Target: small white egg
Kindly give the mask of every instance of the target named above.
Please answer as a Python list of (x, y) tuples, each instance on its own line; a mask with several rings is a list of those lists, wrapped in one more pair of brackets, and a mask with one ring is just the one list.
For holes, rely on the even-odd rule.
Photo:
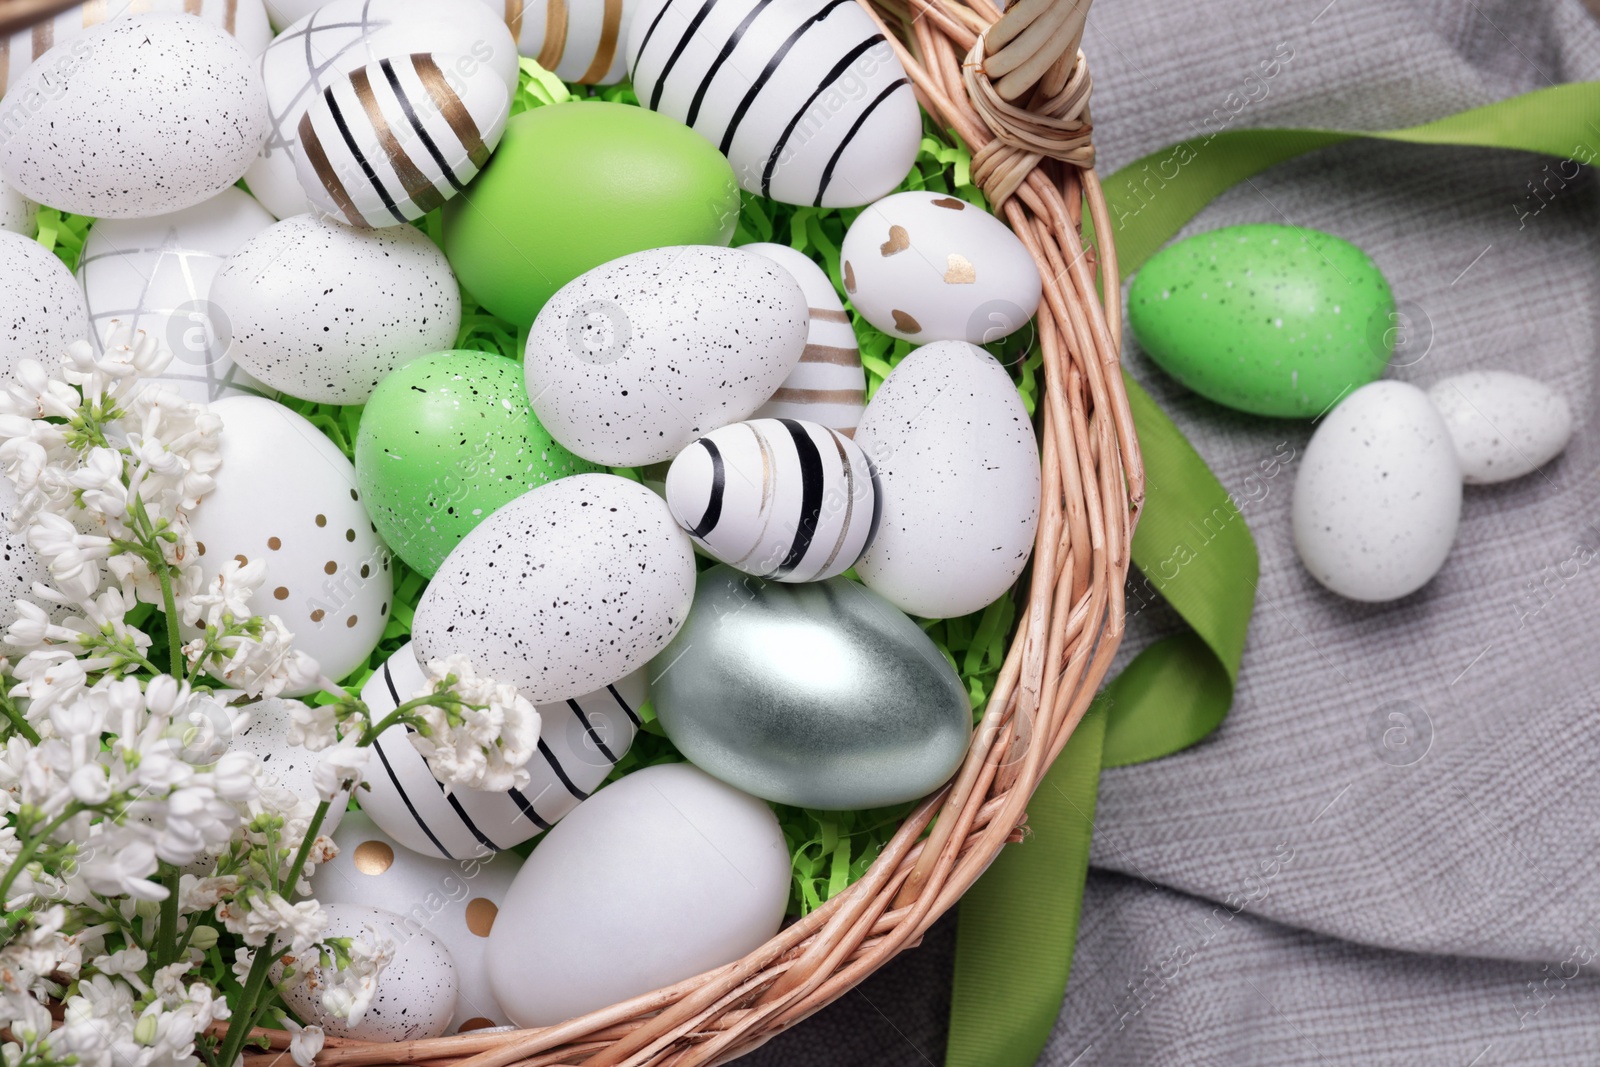
[(541, 424), (567, 449), (586, 459), (611, 466), (636, 466), (668, 460), (708, 431), (748, 417), (787, 379), (804, 352), (809, 319), (805, 294), (789, 272), (757, 254), (712, 246), (677, 246), (643, 251), (602, 264), (561, 287), (539, 313), (526, 340), (525, 372), (531, 405)]
[(1041, 476), (1035, 432), (1011, 378), (991, 355), (965, 341), (942, 341), (916, 348), (888, 376), (867, 407), (855, 438), (876, 469), (882, 503), (878, 532), (856, 568), (866, 586), (909, 614), (938, 619), (979, 611), (1005, 593), (1016, 580), (1030, 556), (1039, 517)]
[(1351, 393), (1320, 422), (1305, 451), (1293, 490), (1292, 515), (1295, 546), (1307, 570), (1328, 589), (1350, 599), (1375, 602), (1398, 599), (1418, 589), (1437, 573), (1450, 551), (1459, 521), (1462, 497), (1461, 470), (1446, 422), (1420, 389), (1400, 381), (1374, 381)]
[[(551, 827), (598, 787), (631, 745), (648, 690), (643, 667), (614, 684), (573, 699), (538, 706), (541, 722), (538, 752), (529, 763), (530, 783), (525, 789), (500, 792), (456, 788), (446, 792), (413, 744), (406, 726), (392, 726), (374, 742), (375, 758), (360, 798), (361, 808), (388, 834), (415, 852), (460, 861), (508, 849)], [(425, 689), (428, 679), (409, 642), (396, 651), (369, 680), (360, 694), (375, 722)]]
[(245, 177), (252, 193), (280, 220), (310, 210), (310, 204), (296, 174), (299, 123), (308, 108), (329, 84), (382, 59), (422, 52), (440, 52), (467, 58), (496, 72), (509, 94), (515, 91), (519, 75), (519, 58), (513, 36), (497, 11), (481, 3), (464, 0), (338, 0), (316, 5), (300, 0), (274, 0), (270, 6), (282, 15), (299, 13), (260, 56), (260, 71), (271, 113), (271, 130)]
[(866, 379), (854, 331), (847, 313), (824, 270), (802, 253), (786, 245), (760, 243), (741, 246), (741, 250), (764, 256), (786, 269), (800, 285), (808, 301), (809, 327), (800, 362), (754, 417), (802, 419), (823, 425), (851, 438), (866, 404)]
[[(268, 698), (242, 708), (248, 718), (245, 727), (234, 732), (227, 748), (256, 756), (262, 763), (265, 785), (285, 790), (297, 797), (300, 813), (309, 819), (320, 802), (314, 783), (314, 771), (321, 757), (319, 753), (288, 742), (287, 735), (292, 719), (289, 702), (281, 698)], [(338, 829), (348, 807), (348, 792), (331, 803), (318, 832), (331, 835)], [(217, 720), (220, 725), (229, 712), (223, 708)], [(226, 726), (218, 726), (217, 733), (227, 733)]]
[(1441, 379), (1427, 393), (1449, 429), (1466, 484), (1488, 484), (1519, 478), (1538, 469), (1562, 451), (1572, 436), (1573, 416), (1567, 400), (1544, 382), (1504, 371), (1476, 371)]
[(518, 873), (490, 936), (486, 964), (491, 988), (509, 1017), (521, 1026), (547, 1026), (730, 963), (757, 948), (778, 931), (790, 890), (790, 855), (775, 815), (765, 804), (687, 764), (669, 764), (637, 770), (587, 799), (542, 841)]
[(882, 332), (917, 343), (956, 339), (984, 345), (1001, 339), (1027, 324), (1037, 309), (1042, 290), (1039, 270), (1028, 250), (1004, 223), (980, 208), (954, 196), (924, 191), (909, 191), (888, 196), (868, 206), (853, 221), (841, 245), (843, 283), (855, 309)]
[(333, 982), (333, 965), (325, 970), (311, 952), (303, 962), (286, 953), (269, 971), (274, 982), (281, 981), (287, 966), (297, 966), (297, 973), (309, 973), (310, 981), (294, 983), (282, 993), (285, 1004), (307, 1025), (320, 1025), (329, 1036), (379, 1042), (395, 1042), (442, 1036), (448, 1031), (455, 1014), (459, 987), (458, 966), (442, 942), (410, 919), (375, 907), (342, 901), (324, 906), (327, 923), (323, 938), (358, 938), (372, 934), (390, 940), (397, 951), (377, 976), (377, 989), (368, 1011), (353, 1025), (323, 1007), (322, 992)]
[(331, 838), (339, 849), (337, 857), (319, 866), (311, 879), (312, 896), (324, 905), (347, 903), (372, 906), (399, 915), (408, 927), (425, 931), (446, 948), (456, 966), (459, 988), (454, 1014), (447, 1033), (475, 1030), (510, 1022), (491, 992), (483, 962), (489, 935), (522, 860), (515, 853), (499, 853), (455, 861), (416, 854), (385, 834), (365, 813), (349, 812)]
[(406, 225), (383, 230), (358, 230), (330, 219), (307, 214), (283, 220), (259, 233), (228, 258), (212, 282), (211, 299), (231, 333), (233, 360), (264, 384), (297, 398), (342, 405), (364, 403), (383, 376), (406, 361), (452, 347), (461, 319), (461, 294), (445, 256), (420, 230)]
[(665, 498), (676, 520), (711, 556), (747, 573), (784, 582), (809, 582), (834, 576), (854, 565), (871, 538), (879, 513), (878, 491), (871, 466), (857, 443), (821, 425), (797, 420), (758, 419), (717, 429), (693, 444), (673, 461), (665, 482)]
[(166, 370), (156, 380), (190, 401), (208, 403), (233, 395), (261, 395), (273, 392), (239, 368), (228, 352), (229, 326), (211, 296), (211, 283), (227, 257), (274, 222), (272, 216), (244, 191), (230, 187), (208, 200), (173, 213), (137, 219), (101, 219), (91, 227), (79, 262), (78, 279), (82, 285), (96, 348), (102, 350), (112, 320), (155, 337), (174, 354)]
[(381, 638), (389, 617), (392, 593), (391, 557), (360, 504), (353, 465), (337, 447), (308, 420), (274, 401), (255, 397), (231, 397), (210, 406), (223, 423), (216, 486), (193, 513), (191, 529), (199, 545), (200, 563), (209, 582), (229, 559), (262, 560), (266, 566), (266, 579), (248, 603), (257, 615), (277, 615), (295, 636), (295, 647), (316, 659), (329, 679), (340, 680), (363, 663)]
[(695, 570), (690, 539), (677, 527), (664, 500), (635, 482), (609, 474), (581, 474), (559, 479), (531, 490), (494, 511), (446, 557), (416, 609), (412, 629), (417, 658), (424, 662), (458, 653), (470, 656), (479, 672), (516, 685), (536, 704), (571, 699), (606, 688), (644, 665), (669, 642), (683, 623), (694, 594)]
[(0, 231), (0, 376), (9, 379), (14, 376), (21, 358), (37, 360), (49, 374), (58, 371), (68, 345), (88, 337), (90, 326), (83, 293), (67, 266), (55, 255), (30, 238), (10, 231)]
[(97, 217), (140, 217), (176, 211), (207, 199), (237, 181), (258, 152), (269, 127), (266, 93), (250, 54), (222, 28), (187, 14), (138, 14), (108, 22), (40, 57), (0, 104), (0, 169), (8, 183), (29, 198), (65, 211)]
[(374, 228), (405, 224), (442, 205), (477, 175), (498, 143), (508, 116), (510, 97), (497, 72), (468, 57), (422, 52), (385, 58), (330, 81), (300, 120), (296, 163), (299, 180), (315, 208), (355, 227)]

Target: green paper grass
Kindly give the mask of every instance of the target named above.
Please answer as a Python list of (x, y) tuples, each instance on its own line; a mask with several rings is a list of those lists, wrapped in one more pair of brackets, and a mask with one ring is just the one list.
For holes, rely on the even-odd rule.
[[(862, 876), (915, 805), (908, 803), (869, 811), (826, 812), (774, 804), (793, 861), (789, 914), (805, 915)], [(733, 245), (776, 241), (805, 253), (824, 268), (845, 306), (839, 251), (846, 229), (860, 211), (784, 205), (744, 192)], [(1015, 626), (1017, 606), (1009, 595), (979, 613), (957, 619), (921, 621), (922, 627), (957, 672), (966, 688), (976, 721), (992, 691)], [(918, 160), (900, 189), (933, 191), (959, 197), (987, 209), (986, 200), (970, 179), (970, 154), (950, 132), (940, 130), (927, 118)], [(341, 681), (345, 688), (356, 692), (383, 662), (410, 639), (411, 621), (427, 580), (391, 556), (395, 587), (391, 615), (381, 640), (366, 664)], [(595, 99), (637, 105), (631, 86), (596, 87), (567, 84), (524, 57), (519, 86), (511, 105), (512, 115), (539, 106)], [(496, 353), (521, 361), (526, 333), (487, 311), (463, 291), (463, 317), (455, 348)], [(986, 348), (1017, 377), (1019, 391), (1030, 414), (1035, 411), (1042, 359), (1030, 327)], [(913, 345), (880, 332), (850, 309), (871, 396)], [(642, 767), (685, 760), (662, 732), (649, 703), (640, 711), (644, 726), (607, 781)], [(307, 418), (352, 459), (362, 409), (283, 398), (282, 402)], [(74, 268), (91, 220), (41, 208), (38, 239)], [(435, 211), (416, 223), (438, 244), (442, 235), (441, 212)], [(638, 471), (617, 468), (614, 473), (639, 480)], [(525, 855), (538, 839), (516, 849)]]

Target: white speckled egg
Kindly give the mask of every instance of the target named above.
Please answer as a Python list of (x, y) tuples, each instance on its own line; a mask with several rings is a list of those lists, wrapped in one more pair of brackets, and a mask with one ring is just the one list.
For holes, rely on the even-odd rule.
[(137, 219), (102, 219), (90, 229), (79, 263), (78, 275), (88, 308), (92, 339), (100, 350), (113, 319), (154, 336), (173, 353), (173, 360), (157, 380), (191, 401), (209, 403), (229, 395), (268, 395), (272, 391), (241, 370), (227, 352), (230, 329), (210, 298), (211, 282), (227, 257), (275, 221), (249, 194), (230, 186), (207, 201), (173, 213)]
[(34, 61), (46, 55), (53, 47), (72, 41), (98, 25), (136, 13), (187, 13), (220, 27), (235, 38), (252, 60), (264, 50), (272, 37), (262, 0), (91, 0), (67, 8), (52, 17), (0, 40), (0, 54), (7, 60), (0, 76), (0, 91), (8, 93), (32, 67)]
[(1039, 515), (1041, 486), (1038, 448), (1031, 423), (1011, 378), (992, 356), (965, 341), (946, 341), (918, 347), (892, 371), (867, 407), (855, 438), (877, 471), (881, 501), (878, 533), (856, 566), (863, 583), (907, 613), (925, 617), (955, 617), (979, 610), (1003, 595), (1020, 574), (1031, 552)]
[(99, 217), (139, 217), (170, 212), (204, 201), (235, 182), (256, 155), (268, 130), (266, 95), (250, 55), (223, 29), (188, 14), (127, 15), (46, 52), (0, 103), (0, 169), (6, 181), (30, 199), (67, 211)]
[(1476, 371), (1441, 379), (1427, 393), (1448, 426), (1466, 484), (1488, 484), (1514, 479), (1532, 472), (1562, 452), (1572, 435), (1573, 419), (1569, 403), (1544, 382), (1504, 371)]
[(886, 197), (865, 208), (851, 225), (841, 245), (843, 282), (855, 309), (879, 330), (917, 343), (962, 339), (979, 345), (998, 341), (1025, 325), (1034, 315), (1042, 293), (1038, 268), (1024, 245), (1006, 225), (983, 209), (950, 195), (911, 190)]
[(314, 208), (360, 228), (401, 225), (439, 207), (477, 175), (498, 143), (508, 116), (510, 96), (497, 72), (469, 57), (421, 52), (386, 58), (330, 81), (299, 121), (296, 160), (298, 177)]
[(878, 491), (868, 459), (855, 442), (819, 424), (788, 419), (760, 419), (716, 429), (681, 453), (670, 466), (665, 483), (665, 497), (675, 519), (713, 557), (747, 573), (786, 582), (808, 582), (838, 575), (854, 564), (870, 540), (878, 515)]
[(83, 293), (63, 261), (29, 237), (9, 231), (0, 231), (0, 375), (11, 379), (21, 358), (37, 359), (48, 372), (59, 370), (65, 347), (88, 336), (90, 326)]
[(0, 179), (0, 229), (15, 233), (31, 238), (36, 230), (38, 205)]
[(611, 466), (636, 466), (670, 459), (709, 430), (749, 417), (787, 378), (803, 354), (809, 319), (805, 294), (788, 272), (756, 254), (712, 246), (680, 246), (643, 251), (605, 263), (564, 285), (539, 312), (527, 340), (525, 370), (531, 405), (541, 424), (564, 446), (585, 459)]
[[(18, 506), (18, 495), (10, 479), (0, 473), (0, 654), (20, 658), (20, 653), (5, 640), (5, 632), (17, 618), (16, 599), (21, 596), (49, 610), (54, 605), (31, 595), (34, 582), (50, 583), (49, 570), (27, 542), (25, 529), (14, 532), (9, 528)], [(72, 613), (66, 606), (55, 606), (51, 614), (58, 621)]]
[[(429, 931), (417, 927), (411, 918), (352, 901), (325, 905), (327, 921), (324, 938), (361, 937), (368, 929), (388, 938), (397, 946), (394, 956), (377, 977), (377, 990), (369, 1009), (354, 1026), (323, 1008), (321, 993), (332, 977), (324, 977), (314, 953), (308, 953), (303, 965), (311, 969), (311, 981), (297, 983), (283, 993), (284, 1002), (306, 1025), (320, 1025), (329, 1036), (380, 1042), (394, 1042), (441, 1036), (449, 1031), (456, 1009), (460, 985), (458, 967), (447, 948)], [(297, 962), (286, 954), (271, 969), (272, 981), (280, 981), (287, 963)]]
[(694, 0), (643, 0), (629, 30), (629, 66), (640, 103), (694, 128), (728, 157), (744, 190), (787, 203), (839, 208), (865, 204), (892, 191), (908, 175), (921, 143), (921, 115), (904, 68), (870, 17), (860, 8), (833, 0), (721, 0), (713, 5)]
[(422, 663), (457, 653), (469, 655), (479, 671), (516, 685), (536, 704), (572, 699), (616, 683), (645, 664), (677, 634), (693, 598), (695, 575), (692, 546), (661, 498), (636, 483), (610, 474), (579, 474), (539, 486), (493, 512), (448, 555), (421, 599), (412, 624), (416, 655)]
[(420, 52), (442, 52), (465, 57), (498, 73), (509, 95), (516, 88), (520, 62), (511, 33), (498, 15), (483, 4), (461, 0), (334, 0), (304, 14), (279, 34), (259, 59), (270, 110), (271, 128), (260, 154), (244, 176), (253, 194), (279, 219), (308, 211), (310, 204), (295, 172), (301, 117), (328, 84), (382, 59)]
[[(360, 798), (361, 807), (390, 835), (413, 851), (459, 861), (513, 847), (553, 825), (599, 786), (632, 744), (648, 689), (643, 667), (615, 683), (574, 699), (539, 706), (541, 726), (538, 754), (528, 764), (531, 782), (526, 789), (497, 792), (456, 788), (446, 793), (410, 740), (406, 727), (392, 726), (375, 741), (376, 758)], [(426, 677), (410, 643), (397, 650), (364, 686), (361, 696), (376, 721), (426, 688)]]
[(380, 639), (389, 616), (392, 588), (390, 556), (361, 507), (352, 463), (308, 420), (274, 401), (255, 397), (230, 397), (211, 406), (223, 422), (216, 485), (193, 514), (191, 529), (200, 546), (201, 564), (209, 581), (231, 557), (266, 561), (266, 579), (249, 604), (258, 615), (278, 615), (295, 637), (295, 647), (316, 658), (328, 677), (337, 681), (362, 664)]
[(765, 243), (740, 246), (742, 250), (763, 256), (785, 268), (801, 286), (808, 302), (809, 328), (801, 360), (782, 385), (755, 414), (756, 418), (792, 418), (816, 422), (851, 437), (865, 407), (866, 378), (851, 321), (826, 274), (814, 261), (789, 246)]
[(1295, 546), (1309, 573), (1333, 592), (1358, 601), (1387, 601), (1403, 597), (1424, 585), (1444, 565), (1458, 526), (1462, 499), (1461, 470), (1449, 429), (1424, 392), (1406, 383), (1385, 380), (1362, 386), (1339, 403), (1318, 426), (1305, 450), (1293, 491), (1292, 514)]
[[(245, 727), (233, 733), (229, 749), (257, 756), (262, 762), (265, 776), (265, 784), (286, 790), (298, 798), (301, 811), (308, 819), (320, 802), (314, 782), (314, 770), (321, 757), (319, 753), (288, 742), (286, 736), (291, 723), (290, 704), (281, 698), (270, 698), (251, 704), (244, 710), (249, 717)], [(331, 803), (320, 829), (321, 833), (332, 834), (339, 826), (346, 812), (348, 797), (347, 793), (342, 800)]]
[(231, 332), (233, 360), (265, 384), (297, 398), (336, 404), (363, 404), (384, 374), (412, 359), (452, 347), (461, 319), (461, 294), (444, 254), (421, 231), (407, 225), (383, 230), (358, 230), (326, 218), (306, 214), (278, 222), (247, 242), (226, 261), (213, 280), (211, 298)]
[(482, 0), (492, 9), (503, 14), (523, 54), (564, 80), (586, 84), (613, 84), (627, 77), (625, 38), (640, 0)]
[(777, 820), (767, 805), (685, 763), (643, 768), (607, 786), (583, 803), (538, 845), (515, 879), (490, 939), (487, 963), (490, 984), (506, 1013), (521, 1026), (547, 1026), (735, 961), (758, 947), (779, 930), (790, 887), (790, 856)]
[(324, 905), (347, 903), (372, 906), (399, 915), (409, 928), (424, 930), (446, 948), (456, 966), (459, 989), (454, 1012), (447, 1034), (509, 1023), (490, 990), (483, 962), (488, 938), (522, 858), (510, 853), (456, 861), (419, 855), (385, 834), (364, 812), (350, 812), (332, 836), (340, 852), (334, 859), (319, 866), (311, 879), (312, 895)]

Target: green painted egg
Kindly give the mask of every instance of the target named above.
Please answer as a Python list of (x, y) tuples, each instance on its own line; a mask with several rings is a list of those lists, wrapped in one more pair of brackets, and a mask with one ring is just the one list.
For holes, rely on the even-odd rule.
[(1314, 418), (1348, 392), (1380, 377), (1393, 351), (1395, 303), (1389, 284), (1370, 258), (1359, 248), (1330, 234), (1273, 223), (1226, 227), (1179, 241), (1153, 256), (1136, 275), (1129, 293), (1129, 321), (1137, 342), (1165, 371), (1194, 391), (1218, 403), (1258, 415)]
[(490, 163), (463, 193), (445, 205), (443, 247), (460, 283), (492, 313), (526, 327), (556, 290), (590, 268), (634, 252), (675, 245), (729, 245), (741, 205), (731, 164), (705, 138), (673, 119), (641, 107), (603, 102), (573, 102), (535, 108), (511, 118)]
[(391, 549), (416, 571), (431, 578), (450, 551), (492, 511), (531, 489), (567, 475), (603, 470), (567, 451), (550, 437), (530, 410), (521, 362), (494, 354), (457, 349), (408, 362), (382, 379), (363, 410), (356, 441), (355, 461), (358, 486), (371, 519)]

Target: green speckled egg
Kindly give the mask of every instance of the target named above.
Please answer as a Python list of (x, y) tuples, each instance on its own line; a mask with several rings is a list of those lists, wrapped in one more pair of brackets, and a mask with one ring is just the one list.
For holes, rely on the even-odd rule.
[(531, 489), (567, 475), (603, 470), (569, 452), (551, 438), (530, 410), (521, 363), (495, 354), (457, 350), (431, 355), (403, 365), (381, 380), (363, 411), (356, 442), (355, 461), (358, 484), (370, 517), (391, 549), (418, 572), (431, 578), (449, 552), (492, 511)]
[(1331, 234), (1277, 224), (1252, 224), (1225, 228), (1183, 239), (1153, 256), (1134, 278), (1129, 295), (1129, 321), (1138, 344), (1169, 374), (1196, 392), (1220, 404), (1258, 415), (1315, 418), (1345, 394), (1380, 377), (1392, 353), (1395, 301), (1386, 279), (1363, 250)]

